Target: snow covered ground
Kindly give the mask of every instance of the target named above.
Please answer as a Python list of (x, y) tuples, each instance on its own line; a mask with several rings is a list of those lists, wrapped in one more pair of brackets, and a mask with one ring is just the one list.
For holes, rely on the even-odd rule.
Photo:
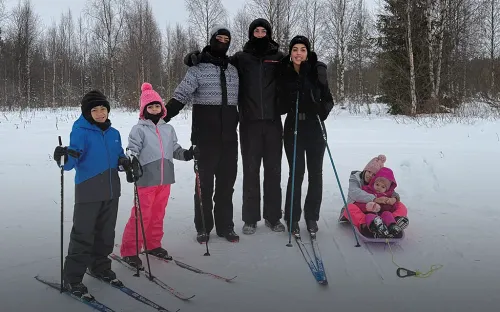
[[(176, 178), (166, 216), (164, 244), (171, 254), (184, 262), (221, 275), (238, 276), (232, 284), (187, 271), (174, 265), (151, 260), (153, 274), (183, 293), (197, 295), (190, 302), (183, 302), (144, 278), (133, 277), (130, 271), (114, 262), (113, 266), (120, 278), (133, 289), (169, 309), (188, 312), (237, 311), (326, 311), (497, 311), (500, 304), (500, 271), (498, 178), (500, 153), (500, 121), (478, 121), (472, 124), (418, 125), (414, 122), (398, 123), (386, 115), (354, 116), (345, 111), (335, 110), (327, 121), (328, 139), (345, 194), (350, 171), (360, 169), (373, 157), (381, 153), (387, 155), (387, 166), (394, 170), (402, 199), (409, 209), (410, 225), (402, 242), (393, 248), (395, 263), (412, 270), (428, 271), (433, 263), (444, 266), (428, 278), (398, 278), (389, 250), (384, 244), (356, 246), (351, 227), (337, 224), (342, 199), (327, 153), (324, 162), (324, 192), (318, 240), (329, 282), (327, 287), (317, 285), (297, 247), (287, 248), (288, 233), (273, 233), (261, 222), (255, 235), (247, 236), (241, 234), (241, 195), (242, 181), (241, 158), (234, 196), (236, 232), (242, 235), (238, 244), (231, 244), (213, 235), (209, 245), (211, 257), (204, 257), (205, 247), (196, 243), (193, 219), (193, 197), (194, 185), (193, 162), (176, 162)], [(0, 113), (0, 190), (2, 201), (0, 208), (0, 311), (91, 311), (88, 307), (34, 280), (36, 274), (59, 281), (60, 197), (60, 172), (51, 157), (59, 134), (67, 145), (72, 122), (79, 116), (78, 108), (56, 111), (33, 111), (22, 113)], [(87, 276), (85, 282), (96, 298), (118, 311), (150, 311), (154, 310)], [(65, 193), (64, 252), (66, 252), (72, 222), (73, 184), (74, 171), (65, 172)], [(116, 238), (118, 244), (132, 204), (133, 189), (122, 174), (123, 184)], [(121, 131), (124, 147), (130, 129), (136, 123), (137, 113), (112, 110), (110, 118), (117, 129)], [(181, 145), (189, 148), (190, 118), (188, 113), (173, 120)], [(288, 166), (283, 155), (282, 189), (285, 194)]]

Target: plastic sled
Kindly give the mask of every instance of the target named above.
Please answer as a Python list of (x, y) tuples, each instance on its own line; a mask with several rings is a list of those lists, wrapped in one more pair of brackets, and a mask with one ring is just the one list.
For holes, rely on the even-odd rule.
[[(361, 234), (358, 228), (354, 227), (355, 230), (357, 235), (363, 242), (368, 243), (384, 243), (384, 244), (388, 242), (390, 243), (394, 243), (399, 242), (404, 239), (405, 235), (405, 233), (403, 230), (401, 237), (393, 238), (379, 238), (367, 237)], [(338, 220), (338, 222), (342, 224), (345, 223), (349, 223), (349, 220), (343, 215), (344, 213), (345, 208), (342, 208)]]

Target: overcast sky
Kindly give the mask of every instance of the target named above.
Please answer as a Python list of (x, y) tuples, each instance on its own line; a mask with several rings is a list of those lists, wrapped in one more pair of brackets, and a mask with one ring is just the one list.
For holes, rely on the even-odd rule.
[[(39, 16), (43, 24), (47, 25), (51, 25), (53, 21), (59, 22), (61, 14), (69, 8), (72, 10), (75, 23), (87, 0), (31, 0), (36, 12)], [(188, 16), (185, 7), (185, 0), (150, 0), (154, 14), (159, 24), (160, 29), (165, 29), (168, 22), (173, 25), (178, 22), (183, 23), (187, 21)], [(243, 6), (245, 0), (221, 0), (223, 4), (231, 16), (235, 14), (239, 8)], [(380, 0), (365, 0), (368, 8), (373, 11), (377, 4)], [(9, 9), (16, 5), (19, 0), (5, 0), (6, 8)]]

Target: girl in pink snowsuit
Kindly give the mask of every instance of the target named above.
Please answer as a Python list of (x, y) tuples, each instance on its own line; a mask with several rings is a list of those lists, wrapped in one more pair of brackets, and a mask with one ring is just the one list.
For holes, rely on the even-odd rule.
[[(397, 225), (393, 213), (396, 209), (396, 198), (392, 197), (397, 184), (392, 170), (383, 166), (371, 179), (369, 184), (362, 186), (362, 190), (379, 198), (383, 197), (387, 198), (383, 204), (380, 204), (373, 201), (366, 203), (355, 202), (354, 204), (360, 208), (366, 215), (366, 223), (371, 231), (382, 236), (398, 236), (402, 231), (401, 227)], [(376, 215), (380, 212), (380, 216)]]
[[(165, 212), (169, 197), (171, 186), (175, 181), (173, 159), (188, 161), (193, 159), (193, 151), (192, 147), (188, 150), (182, 148), (177, 142), (177, 137), (174, 128), (162, 119), (168, 114), (166, 108), (159, 94), (153, 90), (151, 84), (145, 82), (141, 88), (139, 121), (131, 130), (128, 139), (127, 153), (132, 155), (132, 164), (139, 163), (142, 168), (143, 175), (136, 181), (140, 208), (142, 215), (147, 246), (143, 246), (141, 223), (138, 221), (138, 246), (140, 252), (142, 248), (148, 253), (161, 258), (171, 258), (162, 246), (161, 241), (164, 234), (163, 229)], [(127, 224), (124, 230), (120, 252), (124, 260), (132, 266), (142, 268), (142, 260), (137, 256), (136, 241), (136, 219), (134, 206)]]

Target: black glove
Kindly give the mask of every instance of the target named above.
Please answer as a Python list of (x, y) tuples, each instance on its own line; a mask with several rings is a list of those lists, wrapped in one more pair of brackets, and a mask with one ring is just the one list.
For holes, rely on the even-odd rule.
[(143, 174), (142, 167), (137, 158), (138, 157), (132, 156), (131, 159), (131, 163), (130, 168), (131, 169), (126, 172), (127, 182), (132, 183), (134, 183), (138, 181)]
[(130, 160), (126, 157), (120, 157), (118, 161), (118, 165), (121, 166), (123, 171), (130, 171), (131, 169), (131, 164)]
[(67, 147), (59, 146), (57, 146), (54, 151), (53, 157), (59, 166), (61, 165), (61, 158), (65, 155), (64, 164), (66, 164), (68, 160), (68, 155), (75, 158), (79, 158), (81, 154), (78, 152)]
[(188, 66), (194, 66), (201, 62), (201, 55), (200, 51), (196, 50), (187, 54), (184, 59), (184, 64)]
[(192, 146), (189, 150), (185, 150), (183, 154), (185, 161), (188, 161), (192, 160), (194, 155), (193, 154), (193, 150)]

